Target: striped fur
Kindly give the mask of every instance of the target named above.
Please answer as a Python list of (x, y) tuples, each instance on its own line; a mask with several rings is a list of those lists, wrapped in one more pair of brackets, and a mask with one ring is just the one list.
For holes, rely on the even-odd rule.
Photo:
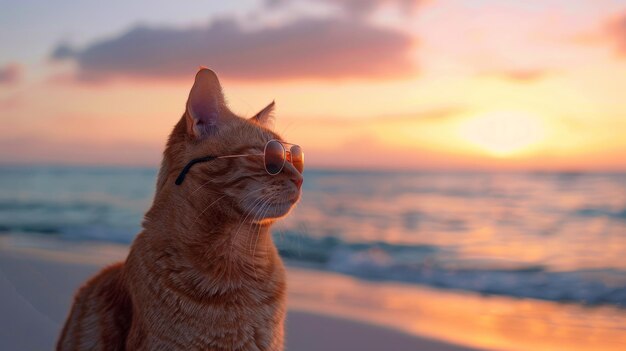
[[(174, 185), (175, 178), (189, 160), (200, 156), (251, 153), (261, 153), (267, 140), (281, 138), (261, 124), (264, 118), (256, 116), (248, 120), (235, 116), (222, 102), (219, 107), (219, 120), (211, 125), (211, 129), (195, 128), (197, 113), (193, 115), (187, 110), (170, 135), (164, 154), (153, 205), (145, 215), (142, 231), (135, 240), (126, 261), (107, 268), (91, 279), (79, 290), (57, 345), (57, 350), (283, 350), (286, 287), (284, 267), (270, 236), (269, 228), (277, 219), (286, 215), (299, 198), (302, 177), (289, 162), (280, 174), (272, 177), (265, 172), (262, 157), (249, 157), (222, 159), (194, 165), (181, 186)], [(198, 73), (190, 100), (199, 79), (214, 79), (210, 87), (220, 86), (212, 71)]]

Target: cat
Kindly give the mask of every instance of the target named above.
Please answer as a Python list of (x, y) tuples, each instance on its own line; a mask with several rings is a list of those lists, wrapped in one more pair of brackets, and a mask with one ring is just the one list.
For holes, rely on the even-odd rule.
[(269, 140), (283, 141), (270, 127), (273, 117), (273, 102), (250, 119), (240, 118), (227, 108), (217, 74), (203, 67), (197, 74), (187, 102), (185, 113), (175, 126), (166, 145), (158, 177), (153, 205), (146, 214), (140, 232), (133, 243), (126, 261), (104, 269), (79, 289), (57, 344), (57, 350), (283, 350), (286, 286), (285, 270), (269, 231), (271, 224), (287, 214), (300, 198), (303, 175), (291, 162), (284, 162), (284, 168), (277, 175), (270, 175), (264, 166), (264, 157), (229, 157), (196, 164), (184, 175), (184, 183), (177, 180), (188, 161), (210, 155), (262, 154)]

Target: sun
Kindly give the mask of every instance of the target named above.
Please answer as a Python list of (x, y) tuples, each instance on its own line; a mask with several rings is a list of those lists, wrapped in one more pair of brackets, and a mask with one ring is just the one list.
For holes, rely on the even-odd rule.
[(491, 155), (498, 157), (505, 157), (522, 153), (529, 150), (543, 139), (545, 134), (545, 129), (540, 119), (529, 113), (513, 111), (497, 111), (469, 118), (461, 123), (459, 127), (459, 133), (461, 138), (478, 147)]

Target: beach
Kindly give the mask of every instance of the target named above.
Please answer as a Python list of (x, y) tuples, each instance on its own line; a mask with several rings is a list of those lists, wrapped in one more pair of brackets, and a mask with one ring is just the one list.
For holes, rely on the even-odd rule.
[[(369, 282), (338, 274), (299, 267), (288, 263), (288, 281), (289, 287), (286, 350), (427, 350), (450, 351), (473, 350), (621, 350), (626, 344), (626, 334), (623, 329), (625, 319), (621, 311), (610, 308), (591, 308), (541, 301), (488, 297), (392, 283)], [(90, 276), (106, 265), (124, 259), (128, 249), (127, 245), (95, 243), (72, 243), (47, 238), (20, 236), (1, 236), (0, 241), (0, 299), (2, 306), (0, 340), (0, 350), (44, 350), (52, 348), (69, 309), (74, 291)]]
[[(73, 293), (86, 279), (107, 264), (122, 260), (127, 252), (127, 247), (122, 245), (84, 244), (71, 244), (30, 238), (25, 240), (2, 237), (0, 241), (0, 308), (3, 312), (0, 316), (0, 350), (52, 350), (70, 307)], [(287, 333), (286, 350), (382, 350), (393, 344), (393, 350), (423, 350), (462, 351), (471, 349), (415, 336), (404, 332), (351, 319), (306, 311), (290, 304), (286, 325)], [(290, 275), (297, 274), (297, 270), (290, 271)]]

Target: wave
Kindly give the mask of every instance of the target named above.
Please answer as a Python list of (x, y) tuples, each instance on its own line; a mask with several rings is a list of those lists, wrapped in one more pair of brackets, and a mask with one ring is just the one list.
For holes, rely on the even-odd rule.
[[(588, 305), (611, 305), (626, 308), (626, 271), (607, 269), (568, 271), (557, 272), (540, 265), (529, 265), (512, 262), (467, 260), (458, 257), (453, 250), (431, 245), (407, 245), (382, 242), (346, 242), (335, 237), (315, 238), (290, 230), (274, 234), (279, 253), (290, 264), (304, 263), (313, 268), (341, 273), (368, 280), (381, 281), (393, 281), (424, 285), (439, 288), (474, 292), (487, 295), (501, 295), (520, 298), (530, 298), (562, 302), (570, 302)], [(75, 225), (33, 224), (12, 225), (0, 224), (0, 233), (22, 233), (54, 236), (64, 240), (78, 241), (93, 240), (130, 244), (139, 228), (113, 227), (106, 225)]]
[(576, 210), (574, 213), (576, 216), (587, 217), (602, 217), (609, 218), (626, 221), (626, 208), (619, 209), (617, 210), (613, 210), (605, 208), (589, 207), (584, 207)]
[(0, 201), (0, 211), (44, 211), (48, 212), (79, 211), (105, 211), (110, 209), (109, 205), (101, 203), (97, 203), (89, 201), (73, 201), (64, 203), (56, 201), (44, 201), (40, 200), (32, 201), (16, 201), (12, 200), (10, 201)]
[(318, 268), (350, 275), (364, 279), (382, 281), (395, 281), (425, 285), (440, 288), (468, 291), (489, 295), (502, 295), (521, 298), (530, 298), (562, 302), (571, 302), (589, 305), (600, 305), (604, 304), (626, 307), (626, 270), (605, 269), (553, 272), (540, 265), (530, 265), (508, 262), (484, 261), (465, 261), (457, 257), (453, 252), (440, 247), (427, 245), (396, 245), (383, 242), (359, 243), (350, 243), (331, 237), (317, 239), (300, 235), (294, 232), (285, 232), (275, 240), (282, 256), (291, 260), (311, 262)]

